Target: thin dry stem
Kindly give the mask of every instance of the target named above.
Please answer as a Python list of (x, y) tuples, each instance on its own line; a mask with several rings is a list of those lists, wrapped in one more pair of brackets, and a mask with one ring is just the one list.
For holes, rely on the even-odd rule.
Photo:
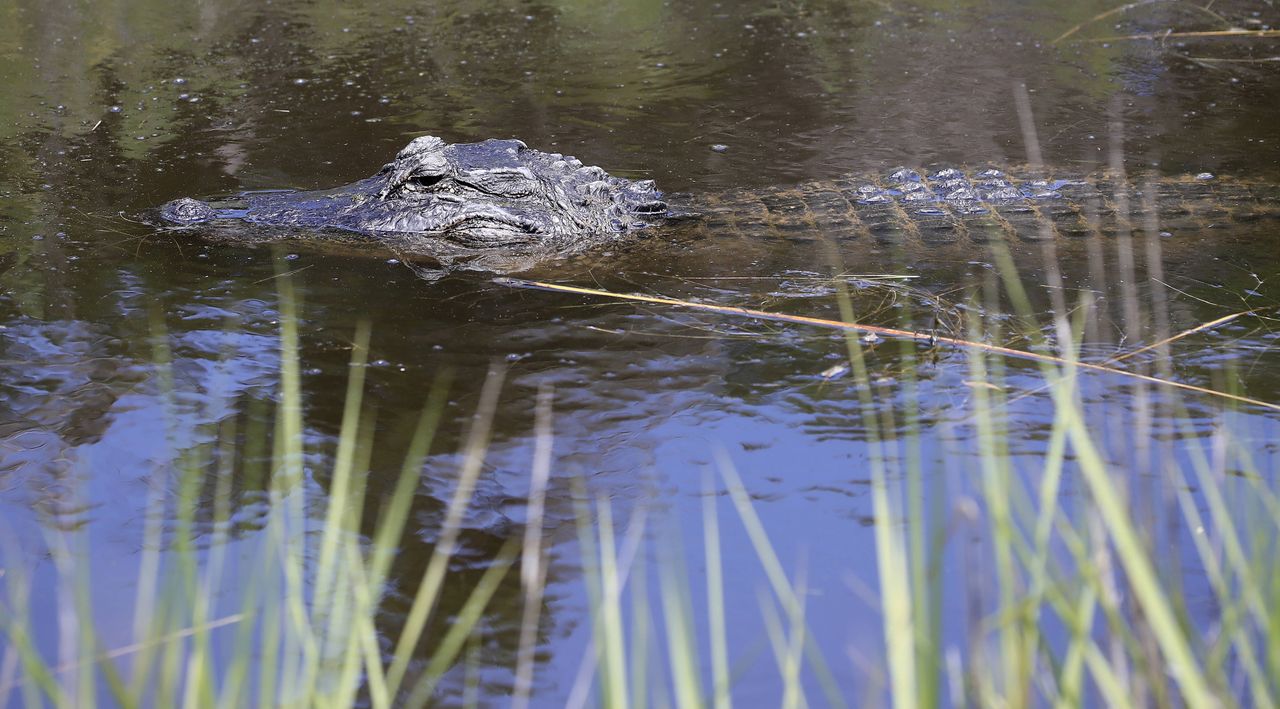
[(1107, 359), (1107, 363), (1115, 363), (1128, 359), (1144, 352), (1164, 346), (1186, 337), (1232, 321), (1242, 316), (1255, 314), (1255, 310), (1248, 310), (1234, 313), (1209, 321), (1183, 331), (1177, 334), (1140, 348), (1118, 355), (1113, 356)]
[(1143, 33), (1127, 35), (1118, 35), (1077, 40), (1077, 41), (1094, 43), (1120, 41), (1148, 41), (1183, 38), (1219, 38), (1223, 37), (1240, 38), (1269, 38), (1280, 37), (1280, 30), (1271, 29), (1265, 30), (1226, 29), (1228, 30), (1213, 30), (1199, 31)]
[(1225, 24), (1226, 19), (1205, 7), (1187, 3), (1178, 2), (1178, 0), (1142, 0), (1126, 4), (1098, 14), (1089, 19), (1074, 26), (1053, 40), (1050, 44), (1056, 44), (1071, 36), (1085, 27), (1108, 17), (1127, 12), (1136, 8), (1163, 2), (1170, 2), (1186, 6), (1204, 13)]
[(935, 344), (946, 344), (1014, 357), (1121, 376), (1278, 411), (1280, 404), (1273, 403), (1198, 386), (1092, 363), (1072, 361), (1049, 355), (929, 333), (813, 317), (769, 312), (747, 308), (686, 301), (667, 297), (616, 293), (604, 290), (506, 277), (493, 279), (501, 285), (605, 297), (623, 301), (661, 304), (718, 313), (877, 334), (882, 336), (904, 338)]

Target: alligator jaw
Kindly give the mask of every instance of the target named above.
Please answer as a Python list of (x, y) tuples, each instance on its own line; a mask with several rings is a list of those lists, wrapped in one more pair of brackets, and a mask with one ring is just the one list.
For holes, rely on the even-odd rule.
[(429, 204), (413, 210), (391, 210), (381, 213), (380, 204), (372, 205), (371, 213), (362, 213), (358, 210), (348, 216), (350, 221), (336, 226), (367, 233), (398, 233), (432, 235), (470, 248), (493, 248), (539, 243), (547, 234), (548, 229), (534, 220), (493, 205), (472, 206), (445, 200), (424, 200)]

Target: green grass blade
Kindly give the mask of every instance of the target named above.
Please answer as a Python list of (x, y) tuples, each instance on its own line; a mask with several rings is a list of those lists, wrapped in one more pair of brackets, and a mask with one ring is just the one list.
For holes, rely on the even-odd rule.
[(519, 544), (518, 539), (512, 538), (506, 542), (479, 580), (460, 611), (450, 624), (448, 630), (433, 653), (430, 661), (406, 702), (406, 706), (422, 706), (426, 704), (446, 670), (454, 664), (483, 615), (484, 611), (503, 579), (510, 570), (518, 552)]
[(548, 385), (540, 388), (535, 410), (535, 445), (521, 563), (521, 582), (524, 599), (515, 675), (513, 682), (512, 709), (525, 709), (529, 703), (532, 686), (534, 655), (547, 570), (547, 560), (542, 545), (546, 491), (550, 476), (553, 446), (552, 409), (552, 390)]
[(1217, 703), (1192, 649), (1178, 623), (1168, 599), (1163, 593), (1161, 583), (1141, 542), (1132, 521), (1094, 440), (1086, 428), (1075, 403), (1068, 398), (1068, 390), (1056, 383), (1052, 390), (1057, 404), (1057, 415), (1064, 417), (1071, 442), (1079, 460), (1079, 467), (1106, 527), (1135, 595), (1168, 662), (1169, 669), (1181, 688), (1188, 703), (1196, 707), (1209, 707)]
[(707, 578), (707, 600), (709, 643), (711, 659), (713, 687), (712, 702), (714, 709), (727, 709), (731, 708), (729, 661), (727, 630), (724, 606), (724, 587), (722, 554), (713, 473), (705, 468), (703, 478), (703, 517), (704, 549)]
[(466, 446), (466, 451), (454, 492), (449, 503), (439, 538), (428, 562), (403, 629), (394, 649), (392, 663), (387, 673), (388, 696), (396, 697), (413, 653), (432, 611), (446, 575), (449, 561), (456, 547), (464, 515), (473, 495), (475, 485), (481, 470), (504, 377), (504, 370), (495, 368), (490, 370), (482, 389), (476, 415)]

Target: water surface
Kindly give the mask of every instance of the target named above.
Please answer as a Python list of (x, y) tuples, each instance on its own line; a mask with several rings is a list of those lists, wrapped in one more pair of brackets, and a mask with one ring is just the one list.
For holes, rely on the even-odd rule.
[[(1215, 3), (1212, 15), (1162, 3), (1088, 23), (1113, 3), (987, 2), (574, 2), (341, 2), (39, 3), (17, 0), (0, 9), (0, 526), (33, 575), (36, 619), (57, 614), (45, 530), (84, 528), (93, 548), (93, 600), (127, 637), (143, 515), (151, 483), (230, 421), (263, 427), (280, 392), (278, 272), (287, 269), (298, 292), (311, 491), (323, 496), (357, 322), (373, 327), (367, 392), (377, 406), (378, 447), (369, 465), (370, 497), (389, 495), (417, 414), (442, 370), (453, 373), (445, 416), (394, 572), (400, 592), (411, 593), (433, 544), (462, 438), (489, 370), (506, 371), (489, 457), (464, 538), (450, 609), (507, 539), (520, 535), (533, 448), (534, 399), (540, 387), (553, 387), (555, 447), (547, 536), (553, 560), (535, 699), (558, 706), (571, 692), (590, 633), (573, 530), (570, 481), (579, 476), (624, 519), (638, 510), (686, 541), (693, 570), (701, 568), (701, 490), (719, 455), (737, 468), (790, 572), (806, 573), (814, 635), (849, 698), (878, 691), (866, 668), (880, 664), (880, 613), (861, 590), (876, 586), (867, 430), (854, 377), (823, 375), (848, 358), (842, 337), (821, 329), (496, 285), (489, 274), (460, 272), (429, 283), (385, 253), (336, 254), (303, 242), (244, 247), (147, 225), (146, 211), (176, 197), (257, 189), (330, 187), (370, 175), (415, 135), (465, 142), (507, 136), (682, 193), (765, 187), (915, 165), (1023, 165), (1033, 144), (1051, 170), (1085, 173), (1118, 158), (1132, 175), (1173, 176), (1206, 172), (1262, 182), (1280, 181), (1280, 74), (1269, 46), (1248, 38), (1109, 39), (1151, 32), (1274, 26), (1278, 12), (1266, 2)], [(524, 277), (839, 319), (833, 273), (913, 276), (892, 289), (873, 279), (854, 280), (854, 312), (871, 322), (928, 327), (965, 337), (962, 303), (997, 282), (993, 254), (973, 247), (831, 239), (819, 232), (785, 239), (725, 233), (656, 232), (635, 243), (540, 265)], [(1237, 311), (1275, 306), (1272, 283), (1280, 274), (1275, 221), (1178, 232), (1132, 263), (1110, 242), (1059, 248), (1060, 291), (1038, 243), (1010, 245), (1034, 307), (1047, 316), (1059, 294), (1095, 293), (1082, 351), (1096, 360)], [(875, 399), (899, 407), (909, 393), (920, 401), (920, 422), (893, 421), (880, 435), (919, 442), (930, 504), (949, 520), (944, 599), (947, 642), (964, 647), (966, 602), (986, 589), (980, 525), (955, 512), (976, 497), (973, 383), (965, 352), (946, 347), (908, 355), (884, 342), (868, 351)], [(1270, 402), (1280, 398), (1280, 366), (1270, 317), (1243, 319), (1176, 342), (1172, 360), (1146, 355), (1137, 366)], [(1224, 419), (1222, 401), (1191, 395), (1188, 418), (1142, 419), (1132, 381), (1098, 374), (1082, 380), (1090, 416), (1105, 425), (1109, 454), (1142, 488), (1160, 468), (1139, 442), (1188, 427), (1209, 432)], [(733, 690), (744, 699), (780, 693), (756, 599), (766, 581), (728, 500), (722, 496), (731, 645), (746, 668)], [(1007, 410), (1009, 454), (1033, 472), (1054, 414), (1034, 364), (1009, 361), (1006, 385), (1030, 393)], [(514, 584), (485, 620), (485, 697), (509, 693), (520, 604)], [(1277, 417), (1247, 406), (1232, 418), (1237, 445), (1248, 446), (1260, 471), (1275, 470)], [(236, 462), (238, 535), (251, 539), (267, 508), (248, 452)], [(1025, 86), (1034, 144), (1016, 108)], [(404, 609), (393, 601), (385, 621), (390, 635)], [(1178, 570), (1193, 590), (1203, 584), (1195, 568)], [(1172, 528), (1169, 541), (1186, 553), (1186, 531)], [(1063, 505), (1082, 493), (1069, 479)]]

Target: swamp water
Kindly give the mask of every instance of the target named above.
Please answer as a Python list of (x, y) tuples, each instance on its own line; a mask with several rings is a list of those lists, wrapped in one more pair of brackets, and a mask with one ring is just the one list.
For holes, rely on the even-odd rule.
[[(1266, 2), (1156, 3), (1106, 15), (1112, 3), (926, 2), (374, 2), (36, 3), (0, 3), (0, 631), (0, 702), (118, 703), (131, 692), (154, 704), (300, 700), (309, 690), (379, 704), (365, 677), (343, 686), (349, 647), (392, 664), (425, 572), (448, 568), (420, 637), (403, 654), (404, 692), (439, 669), (438, 703), (506, 704), (527, 649), (532, 704), (710, 701), (720, 676), (740, 706), (904, 701), (906, 686), (948, 705), (997, 696), (1162, 702), (1173, 692), (1276, 698), (1280, 642), (1263, 622), (1276, 606), (1276, 469), (1280, 424), (1275, 409), (1092, 370), (1071, 378), (1079, 405), (1057, 404), (1038, 363), (949, 345), (914, 345), (807, 325), (500, 285), (488, 273), (458, 272), (429, 283), (386, 253), (336, 255), (303, 241), (239, 247), (145, 224), (146, 211), (178, 196), (339, 185), (371, 174), (416, 134), (463, 142), (507, 136), (679, 192), (761, 188), (908, 166), (1048, 164), (1079, 174), (1119, 161), (1132, 176), (1211, 174), (1280, 183), (1280, 66), (1272, 28), (1280, 14)], [(835, 239), (819, 230), (778, 236), (665, 232), (522, 272), (522, 278), (923, 331), (1083, 360), (1267, 402), (1280, 401), (1280, 357), (1275, 353), (1280, 225), (1262, 220), (1091, 242), (1009, 244), (1007, 255), (973, 246)], [(373, 550), (425, 406), (440, 421), (410, 497), (372, 635), (301, 632), (296, 600), (360, 585), (334, 555)], [(1117, 523), (1096, 505), (1104, 478), (1152, 551), (1146, 555), (1198, 670), (1169, 669), (1179, 642), (1134, 620), (1154, 614), (1115, 548)], [(531, 476), (541, 460), (549, 474), (541, 523), (542, 581), (511, 560), (525, 539)], [(432, 667), (453, 626), (475, 623), (444, 667)], [(1241, 311), (1253, 311), (1121, 361), (1114, 358)], [(449, 512), (462, 470), (476, 475), (465, 512)], [(352, 610), (338, 603), (308, 621), (321, 628)], [(1080, 439), (1064, 411), (1079, 411), (1092, 448)]]

